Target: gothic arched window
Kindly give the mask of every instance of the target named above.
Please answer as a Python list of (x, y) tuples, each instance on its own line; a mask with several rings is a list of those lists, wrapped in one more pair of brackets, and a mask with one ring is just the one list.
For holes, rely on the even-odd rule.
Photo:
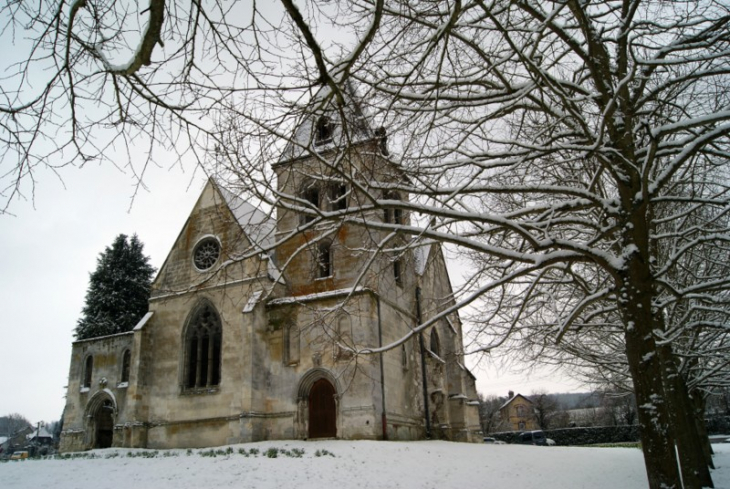
[(331, 277), (333, 270), (333, 260), (331, 243), (327, 242), (318, 244), (317, 261), (317, 277), (322, 278)]
[[(320, 190), (318, 185), (313, 182), (309, 182), (304, 187), (300, 193), (300, 197), (304, 200), (314, 209), (319, 209), (320, 205)], [(315, 216), (308, 214), (301, 214), (300, 219), (301, 224), (305, 224), (314, 220)]]
[(91, 384), (93, 368), (93, 356), (89, 355), (86, 360), (85, 363), (83, 382), (83, 387), (90, 388)]
[(403, 274), (402, 263), (401, 259), (397, 259), (393, 261), (393, 273), (395, 281), (397, 285), (403, 285)]
[(216, 386), (220, 384), (222, 330), (220, 318), (214, 308), (209, 304), (203, 304), (196, 309), (187, 326), (185, 337), (185, 352), (184, 387), (190, 389)]
[(329, 201), (329, 210), (333, 211), (342, 210), (346, 210), (348, 206), (347, 195), (348, 190), (346, 185), (342, 183), (333, 183), (328, 188), (328, 193), (327, 197)]
[(130, 365), (131, 359), (131, 353), (129, 349), (126, 349), (122, 356), (122, 367), (121, 378), (120, 382), (125, 383), (129, 382)]
[(430, 349), (435, 355), (439, 356), (441, 355), (440, 350), (440, 342), (438, 334), (435, 327), (431, 330), (430, 337)]
[(332, 140), (333, 130), (333, 125), (330, 119), (326, 116), (321, 116), (317, 121), (315, 128), (315, 137), (314, 141), (315, 145), (320, 145), (328, 143)]
[[(384, 222), (392, 224), (403, 224), (403, 214), (402, 209), (396, 208), (386, 208), (384, 211)], [(386, 191), (383, 196), (383, 200), (401, 200), (400, 196), (397, 192), (391, 191)]]

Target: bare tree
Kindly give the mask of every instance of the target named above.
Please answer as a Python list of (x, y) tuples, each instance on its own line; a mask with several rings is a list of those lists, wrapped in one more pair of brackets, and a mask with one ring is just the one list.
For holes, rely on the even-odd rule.
[(481, 425), (483, 433), (487, 434), (499, 431), (502, 429), (502, 420), (500, 416), (500, 409), (507, 400), (494, 395), (484, 396), (480, 394), (479, 397), (479, 412)]
[[(637, 402), (647, 471), (651, 488), (682, 486), (674, 446), (692, 446), (691, 433), (673, 427), (675, 414), (687, 417), (686, 392), (666, 382), (666, 368), (681, 368), (674, 351), (687, 335), (686, 321), (676, 331), (666, 315), (676, 303), (710, 304), (730, 279), (709, 269), (684, 269), (685, 258), (704, 248), (727, 247), (728, 173), (730, 12), (726, 2), (637, 0), (540, 2), (531, 0), (422, 2), (366, 0), (298, 5), (282, 0), (280, 14), (223, 2), (181, 4), (150, 0), (149, 9), (109, 0), (78, 0), (42, 6), (22, 1), (5, 6), (6, 36), (22, 25), (35, 33), (27, 56), (3, 84), (0, 126), (3, 137), (3, 195), (9, 200), (21, 193), (37, 169), (119, 156), (110, 150), (150, 144), (145, 158), (115, 164), (132, 169), (139, 182), (159, 147), (208, 159), (207, 169), (230, 181), (232, 190), (268, 205), (309, 215), (298, 231), (345, 222), (370, 229), (379, 244), (363, 253), (403, 253), (436, 240), (478, 257), (455, 306), (443, 314), (482, 300), (473, 338), (476, 351), (489, 351), (530, 330), (541, 336), (543, 345), (580, 337), (587, 352), (618, 348), (625, 357)], [(308, 176), (322, 188), (347, 188), (361, 196), (356, 206), (319, 208), (304, 194), (280, 193), (270, 166), (286, 150), (316, 157), (318, 164)], [(345, 163), (348, 158), (368, 156), (361, 135), (375, 142), (398, 170), (387, 177), (357, 174)], [(685, 488), (712, 485), (706, 464), (682, 458)], [(322, 152), (316, 137), (331, 125), (337, 127), (344, 147)], [(293, 123), (323, 121), (305, 137), (291, 138)], [(362, 130), (364, 114), (384, 130)], [(358, 85), (356, 111), (346, 86)], [(435, 317), (410, 333), (415, 336), (441, 318)], [(411, 220), (382, 219), (409, 212)], [(334, 30), (343, 43), (323, 34)]]
[(30, 422), (23, 416), (17, 413), (13, 413), (5, 416), (0, 416), (0, 432), (3, 436), (10, 437), (21, 429), (31, 426)]
[(553, 418), (559, 414), (560, 407), (557, 401), (549, 394), (544, 390), (540, 390), (534, 391), (529, 396), (533, 403), (535, 415), (538, 423), (541, 429), (545, 430), (549, 429), (552, 425)]

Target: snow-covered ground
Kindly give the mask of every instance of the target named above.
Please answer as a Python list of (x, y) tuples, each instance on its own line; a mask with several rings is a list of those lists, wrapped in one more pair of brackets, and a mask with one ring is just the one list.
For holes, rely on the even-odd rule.
[[(411, 442), (332, 441), (310, 442), (289, 441), (252, 443), (214, 449), (233, 453), (204, 456), (208, 449), (158, 451), (154, 458), (130, 457), (127, 453), (138, 454), (144, 451), (118, 449), (96, 450), (85, 454), (98, 458), (12, 462), (0, 464), (0, 487), (5, 489), (48, 487), (59, 489), (100, 489), (135, 488), (176, 489), (226, 487), (265, 489), (292, 488), (302, 489), (313, 488), (395, 488), (432, 489), (476, 487), (487, 489), (503, 488), (540, 489), (630, 489), (648, 487), (641, 452), (632, 448), (586, 448), (467, 444), (433, 441)], [(712, 474), (717, 488), (730, 488), (730, 444), (714, 444), (716, 469)], [(277, 458), (267, 458), (266, 452), (271, 448), (277, 448)], [(293, 449), (304, 450), (300, 458), (294, 458)], [(281, 449), (287, 449), (290, 455), (282, 454)]]

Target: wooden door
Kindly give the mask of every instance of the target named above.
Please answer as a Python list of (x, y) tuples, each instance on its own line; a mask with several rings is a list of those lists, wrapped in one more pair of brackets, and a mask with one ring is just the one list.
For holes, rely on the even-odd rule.
[(335, 390), (331, 383), (325, 379), (320, 379), (314, 383), (310, 391), (309, 398), (309, 438), (332, 438), (336, 437), (336, 413)]
[(95, 417), (95, 444), (94, 448), (108, 448), (112, 446), (113, 438), (113, 431), (114, 423), (112, 415), (113, 411), (112, 405), (110, 401), (105, 401), (103, 405), (98, 408)]

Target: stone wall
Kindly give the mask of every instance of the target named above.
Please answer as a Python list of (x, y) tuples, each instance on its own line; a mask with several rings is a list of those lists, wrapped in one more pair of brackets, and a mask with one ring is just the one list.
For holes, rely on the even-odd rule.
[[(130, 382), (122, 382), (123, 354), (129, 350), (132, 354), (133, 340), (133, 332), (74, 342), (72, 346), (72, 353), (68, 383), (67, 399), (64, 414), (64, 429), (61, 436), (60, 451), (75, 451), (88, 449), (94, 447), (95, 435), (91, 430), (90, 417), (94, 415), (94, 409), (99, 408), (104, 400), (112, 401), (114, 421), (116, 425), (127, 417), (127, 390)], [(85, 386), (85, 368), (90, 357), (94, 360), (89, 385)], [(130, 370), (134, 367), (130, 364)]]

